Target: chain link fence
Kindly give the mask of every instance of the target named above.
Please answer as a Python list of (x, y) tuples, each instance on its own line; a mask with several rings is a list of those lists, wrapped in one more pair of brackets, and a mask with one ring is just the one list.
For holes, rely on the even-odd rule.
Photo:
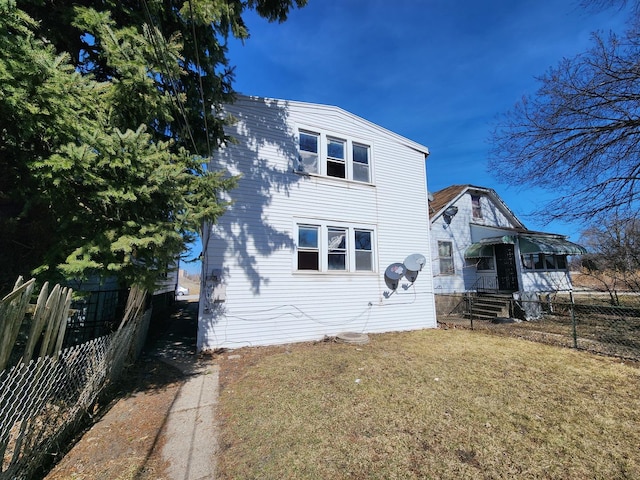
[(130, 312), (125, 312), (125, 318), (129, 318), (117, 331), (81, 344), (63, 349), (57, 358), (46, 356), (36, 358), (27, 363), (20, 363), (0, 372), (0, 480), (33, 478), (57, 456), (65, 451), (65, 446), (79, 424), (90, 413), (95, 402), (106, 387), (118, 378), (126, 364), (132, 363), (142, 350), (149, 325), (151, 310), (144, 311), (132, 307)]
[(436, 295), (437, 317), (439, 325), (444, 328), (465, 328), (512, 336), (545, 343), (584, 350), (600, 354), (638, 361), (640, 357), (640, 307), (623, 307), (592, 303), (584, 303), (570, 295), (545, 296), (537, 299), (515, 299), (495, 296), (493, 313), (484, 307), (483, 295), (465, 294), (440, 295)]

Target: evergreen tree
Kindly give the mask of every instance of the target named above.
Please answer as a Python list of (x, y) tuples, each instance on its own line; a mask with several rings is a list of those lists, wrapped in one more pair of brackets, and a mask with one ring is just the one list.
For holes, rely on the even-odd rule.
[(0, 267), (0, 292), (15, 281), (17, 275), (37, 274), (40, 278), (55, 280), (115, 275), (126, 285), (137, 283), (150, 287), (193, 238), (205, 220), (212, 221), (225, 210), (220, 193), (234, 186), (236, 180), (221, 172), (207, 172), (206, 163), (213, 151), (225, 141), (220, 105), (233, 100), (232, 77), (224, 46), (229, 34), (245, 40), (249, 36), (241, 15), (251, 7), (270, 20), (284, 21), (291, 7), (304, 5), (307, 0), (281, 0), (101, 1), (0, 0)]

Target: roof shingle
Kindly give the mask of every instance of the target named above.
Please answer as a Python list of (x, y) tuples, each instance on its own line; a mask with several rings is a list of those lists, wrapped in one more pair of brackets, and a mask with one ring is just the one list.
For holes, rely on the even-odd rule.
[(429, 202), (430, 214), (435, 214), (445, 207), (450, 202), (458, 196), (463, 190), (470, 185), (452, 185), (432, 194), (433, 196), (433, 200)]

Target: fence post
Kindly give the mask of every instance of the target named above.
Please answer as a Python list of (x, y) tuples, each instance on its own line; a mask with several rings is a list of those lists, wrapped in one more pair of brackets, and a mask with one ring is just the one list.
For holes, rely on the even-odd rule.
[(470, 329), (473, 330), (473, 319), (474, 315), (473, 310), (473, 295), (471, 292), (467, 292), (467, 293), (469, 300), (468, 305), (469, 303), (469, 311), (470, 325)]
[(577, 334), (577, 330), (575, 314), (575, 304), (572, 290), (569, 291), (570, 298), (570, 302), (571, 306), (570, 307), (572, 326), (572, 331), (574, 348), (578, 350)]

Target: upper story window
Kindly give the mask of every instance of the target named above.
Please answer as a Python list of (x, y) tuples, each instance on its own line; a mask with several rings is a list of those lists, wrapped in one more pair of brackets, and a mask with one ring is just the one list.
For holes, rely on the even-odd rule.
[(298, 241), (296, 258), (297, 262), (296, 270), (301, 271), (336, 272), (371, 272), (375, 270), (374, 247), (374, 230), (357, 226), (346, 225), (334, 226), (327, 222), (318, 222), (318, 225), (301, 223), (297, 225), (297, 233)]
[(331, 138), (327, 138), (327, 175), (340, 178), (346, 178), (346, 170), (345, 141)]
[(353, 179), (358, 181), (367, 182), (367, 183), (371, 181), (370, 177), (369, 158), (369, 146), (353, 143)]
[(319, 156), (319, 142), (320, 136), (317, 134), (305, 132), (300, 132), (299, 137), (299, 166), (302, 171), (309, 173), (319, 173), (319, 164), (318, 160)]
[(481, 196), (472, 194), (471, 196), (472, 208), (472, 217), (475, 219), (482, 219), (483, 217), (481, 206)]
[(448, 241), (438, 241), (438, 252), (440, 272), (441, 275), (453, 275), (454, 273), (453, 250), (452, 246), (452, 242)]
[(367, 183), (372, 183), (371, 162), (371, 146), (351, 139), (334, 136), (308, 130), (299, 130), (299, 158), (296, 171), (301, 172), (322, 175)]

